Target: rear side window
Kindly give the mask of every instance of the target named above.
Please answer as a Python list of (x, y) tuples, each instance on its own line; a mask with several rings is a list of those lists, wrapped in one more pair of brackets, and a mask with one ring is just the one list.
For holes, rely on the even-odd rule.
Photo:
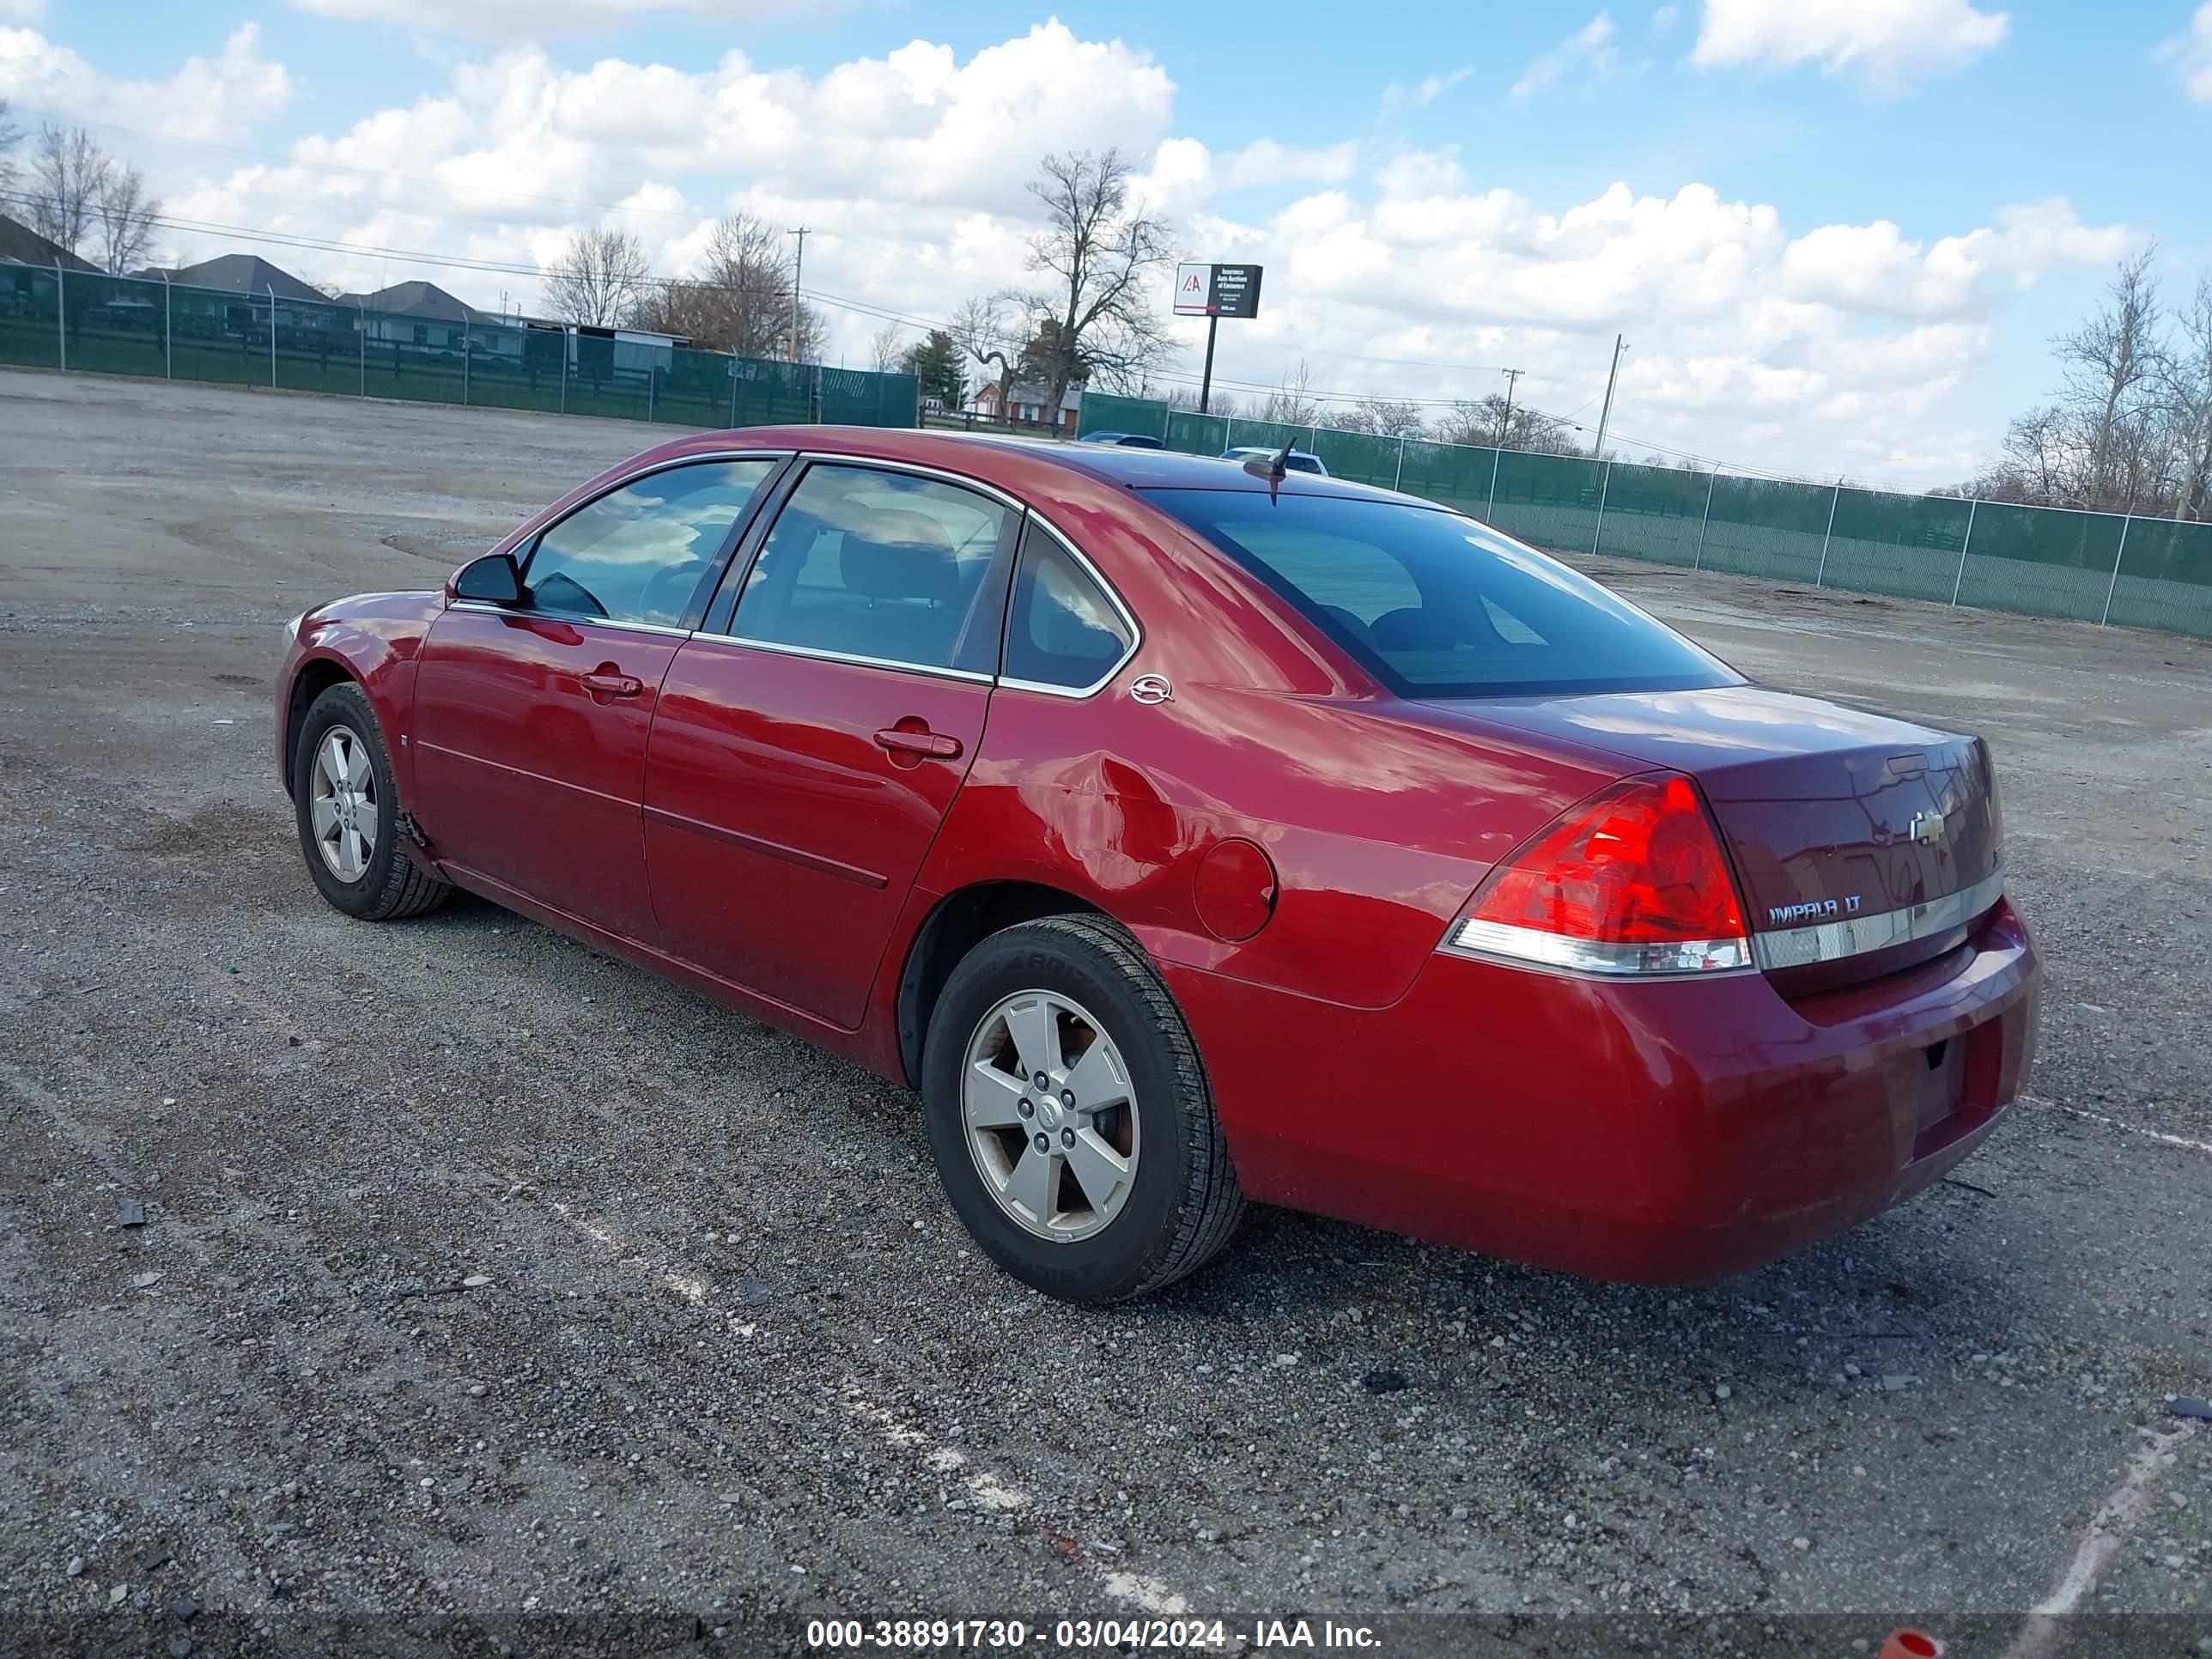
[(1154, 489), (1146, 497), (1261, 579), (1332, 636), (1397, 695), (1437, 698), (1706, 688), (1740, 683), (1741, 677), (1682, 636), (1570, 568), (1469, 520), (1445, 511), (1392, 501), (1240, 491)]
[(1006, 679), (1069, 690), (1087, 690), (1096, 687), (1117, 668), (1134, 643), (1133, 631), (1105, 591), (1054, 533), (1032, 519), (1025, 531), (1010, 606), (1002, 673)]
[(524, 574), (526, 600), (532, 608), (561, 615), (670, 626), (680, 626), (696, 586), (776, 462), (763, 459), (698, 463), (657, 471), (586, 503), (542, 533)]
[(970, 489), (931, 479), (841, 465), (812, 465), (779, 513), (740, 594), (731, 630), (738, 638), (903, 666), (969, 669), (987, 674), (997, 645), (995, 606), (977, 604), (1014, 515), (1004, 504)]

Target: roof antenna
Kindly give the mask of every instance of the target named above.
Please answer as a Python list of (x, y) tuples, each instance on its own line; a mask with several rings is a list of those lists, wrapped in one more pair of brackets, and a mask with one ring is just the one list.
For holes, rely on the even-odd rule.
[(1254, 476), (1264, 478), (1269, 482), (1271, 505), (1276, 501), (1280, 482), (1286, 477), (1288, 459), (1294, 450), (1295, 437), (1285, 443), (1280, 452), (1264, 459), (1257, 456), (1249, 457), (1243, 463), (1243, 469)]

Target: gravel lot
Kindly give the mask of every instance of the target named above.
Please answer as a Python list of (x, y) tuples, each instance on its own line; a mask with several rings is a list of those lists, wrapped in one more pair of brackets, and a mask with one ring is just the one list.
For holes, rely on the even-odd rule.
[[(1754, 1274), (1689, 1291), (1611, 1288), (1268, 1211), (1214, 1270), (1139, 1308), (1080, 1313), (1029, 1295), (979, 1259), (940, 1199), (913, 1098), (781, 1035), (480, 903), (380, 928), (340, 918), (307, 880), (270, 756), (269, 698), (283, 619), (336, 593), (432, 584), (545, 499), (665, 432), (635, 426), (9, 372), (0, 382), (0, 1611), (16, 1650), (701, 1651), (799, 1650), (809, 1617), (1120, 1617), (1181, 1608), (1253, 1636), (1261, 1617), (1386, 1620), (1386, 1652), (1595, 1652), (1630, 1628), (1666, 1650), (1848, 1653), (1910, 1619), (1978, 1655), (2212, 1652), (2212, 1428), (2170, 1413), (2168, 1396), (2212, 1393), (2212, 647), (2174, 639), (1607, 563), (1599, 573), (1753, 674), (1990, 735), (2003, 780), (2013, 889), (2051, 963), (2034, 1094), (1954, 1180), (1845, 1238)], [(2022, 1625), (2045, 1599), (2110, 1620), (2099, 1630)]]

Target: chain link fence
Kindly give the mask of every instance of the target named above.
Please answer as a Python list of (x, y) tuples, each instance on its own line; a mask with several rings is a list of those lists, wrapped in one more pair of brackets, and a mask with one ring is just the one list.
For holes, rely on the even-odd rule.
[(1790, 482), (1352, 433), (1193, 413), (1148, 400), (1085, 392), (1078, 429), (1145, 434), (1182, 453), (1218, 455), (1233, 447), (1293, 444), (1316, 455), (1334, 476), (1418, 495), (1467, 513), (1525, 541), (1553, 550), (1619, 556), (1845, 590), (2212, 637), (2212, 524)]
[(920, 389), (916, 377), (764, 361), (472, 313), (464, 320), (0, 262), (0, 365), (45, 368), (557, 414), (587, 415), (701, 428), (817, 422), (909, 428), (920, 424)]

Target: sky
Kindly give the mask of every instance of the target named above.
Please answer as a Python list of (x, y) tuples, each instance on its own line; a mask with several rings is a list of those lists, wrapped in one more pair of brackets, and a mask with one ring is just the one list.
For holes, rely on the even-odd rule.
[[(1183, 257), (1263, 265), (1261, 315), (1222, 325), (1215, 383), (1245, 399), (1304, 364), (1316, 392), (1445, 402), (1498, 392), (1515, 367), (1519, 399), (1594, 426), (1617, 333), (1625, 336), (1608, 450), (1912, 489), (1961, 481), (1996, 456), (2008, 418), (2055, 389), (2051, 340), (2094, 307), (2117, 261), (2151, 242), (2172, 289), (2212, 268), (2212, 1), (1681, 0), (1668, 4), (1124, 3), (1043, 8), (985, 0), (0, 0), (0, 88), (21, 123), (75, 122), (143, 170), (167, 206), (156, 246), (165, 263), (252, 250), (322, 284), (350, 290), (423, 276), (483, 308), (537, 309), (536, 277), (580, 226), (634, 230), (664, 273), (684, 274), (724, 212), (807, 227), (804, 287), (830, 324), (830, 358), (863, 366), (887, 321), (911, 341), (975, 293), (1022, 285), (1037, 207), (1024, 188), (1045, 154), (1118, 146)], [(1205, 325), (1184, 321), (1162, 384), (1195, 386)]]

